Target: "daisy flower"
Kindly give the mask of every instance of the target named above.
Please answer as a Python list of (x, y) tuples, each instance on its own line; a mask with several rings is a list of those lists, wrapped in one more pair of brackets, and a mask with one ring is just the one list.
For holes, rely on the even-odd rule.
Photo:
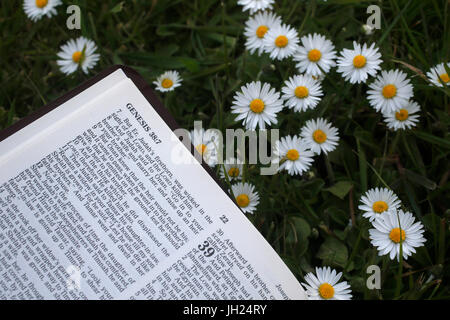
[(387, 125), (390, 129), (394, 129), (396, 131), (400, 129), (404, 130), (409, 129), (416, 126), (416, 124), (418, 121), (419, 115), (414, 113), (420, 112), (420, 106), (415, 102), (411, 100), (404, 107), (397, 111), (392, 111), (383, 113), (384, 119)]
[(300, 138), (296, 136), (286, 136), (277, 141), (275, 145), (274, 152), (275, 158), (271, 161), (274, 163), (281, 163), (277, 171), (287, 170), (290, 175), (300, 175), (305, 172), (309, 169), (313, 161), (314, 153), (310, 149), (308, 145)]
[(337, 72), (341, 73), (345, 80), (353, 84), (362, 82), (365, 83), (369, 76), (375, 76), (380, 69), (381, 59), (381, 55), (374, 43), (369, 47), (364, 43), (361, 47), (361, 45), (353, 41), (353, 50), (347, 49), (343, 49), (337, 61), (338, 67)]
[(285, 25), (277, 25), (272, 27), (267, 33), (263, 40), (264, 47), (266, 52), (269, 53), (271, 59), (282, 60), (293, 55), (296, 51), (298, 47), (299, 40), (297, 31), (293, 28), (289, 26), (284, 24)]
[(25, 0), (23, 4), (24, 10), (27, 16), (33, 21), (39, 20), (44, 16), (50, 17), (57, 14), (56, 7), (62, 3), (60, 0)]
[(336, 53), (335, 48), (331, 41), (325, 38), (324, 36), (314, 33), (313, 35), (310, 34), (302, 37), (301, 40), (302, 45), (294, 55), (294, 60), (298, 62), (295, 66), (299, 69), (300, 73), (306, 73), (315, 76), (320, 76), (323, 72), (328, 73), (331, 68), (335, 66)]
[(220, 166), (220, 176), (222, 179), (226, 179), (225, 173), (224, 171), (224, 167), (229, 179), (232, 180), (241, 180), (243, 171), (243, 163), (241, 160), (234, 158), (230, 158), (225, 161), (224, 166)]
[(323, 94), (320, 81), (314, 80), (311, 76), (307, 75), (295, 75), (285, 82), (285, 86), (281, 89), (284, 94), (282, 98), (286, 101), (287, 99), (287, 107), (292, 108), (297, 112), (305, 111), (308, 109), (314, 109), (321, 99), (321, 97)]
[(245, 11), (249, 10), (251, 15), (252, 14), (256, 12), (256, 11), (268, 9), (272, 9), (272, 6), (274, 2), (274, 0), (239, 0), (237, 1), (238, 5), (239, 5), (243, 6), (242, 10)]
[(378, 111), (384, 112), (397, 111), (403, 106), (407, 104), (409, 100), (413, 95), (413, 87), (410, 83), (410, 79), (407, 79), (407, 75), (400, 70), (396, 69), (397, 70), (382, 71), (380, 75), (378, 75), (375, 81), (369, 86), (368, 97), (369, 103)]
[(382, 213), (391, 211), (396, 210), (400, 207), (400, 201), (393, 191), (386, 188), (374, 188), (369, 190), (361, 197), (360, 202), (362, 204), (357, 207), (364, 212), (363, 217), (368, 218), (371, 222)]
[(244, 33), (247, 39), (245, 45), (252, 55), (256, 51), (258, 51), (258, 55), (261, 55), (264, 51), (264, 45), (263, 40), (268, 31), (273, 27), (281, 24), (281, 18), (277, 16), (273, 13), (264, 11), (258, 13), (249, 19), (246, 23), (246, 27)]
[(323, 152), (327, 154), (335, 149), (338, 144), (339, 138), (338, 133), (338, 129), (331, 126), (331, 124), (322, 118), (319, 118), (315, 120), (308, 120), (305, 125), (301, 131), (301, 136), (309, 147), (315, 154), (319, 154)]
[(176, 71), (166, 71), (158, 77), (156, 81), (152, 81), (154, 82), (152, 83), (156, 85), (156, 89), (162, 92), (173, 91), (177, 86), (178, 88), (181, 84), (182, 80), (178, 72)]
[(235, 121), (243, 120), (243, 125), (245, 125), (247, 129), (254, 130), (258, 125), (260, 129), (265, 129), (265, 124), (277, 123), (276, 114), (283, 109), (283, 102), (280, 98), (280, 93), (276, 92), (268, 83), (261, 84), (261, 81), (253, 82), (241, 87), (242, 92), (238, 92), (235, 94), (231, 112), (239, 114), (235, 119)]
[(316, 266), (316, 275), (311, 272), (306, 274), (304, 278), (306, 282), (301, 284), (306, 288), (308, 296), (310, 300), (350, 300), (352, 297), (351, 293), (350, 286), (346, 281), (338, 282), (342, 276), (342, 272), (338, 273), (333, 269), (329, 267), (320, 268)]
[(365, 23), (362, 27), (363, 32), (367, 35), (371, 35), (375, 29), (375, 28), (370, 26), (366, 24)]
[[(450, 80), (450, 78), (444, 66), (444, 63), (440, 63), (431, 69), (427, 74), (427, 75), (429, 79), (433, 84), (437, 86), (441, 87), (445, 86), (442, 84), (445, 83), (448, 87)], [(447, 63), (447, 65), (450, 69), (450, 63)]]
[(256, 207), (259, 203), (259, 197), (258, 192), (254, 190), (256, 188), (252, 184), (239, 182), (231, 186), (232, 191), (238, 205), (244, 213), (249, 213), (253, 214), (256, 209)]
[(101, 56), (95, 52), (97, 48), (94, 42), (84, 37), (78, 37), (80, 38), (70, 40), (65, 44), (61, 47), (61, 51), (57, 54), (60, 59), (56, 61), (60, 68), (61, 71), (66, 74), (70, 74), (76, 71), (79, 66), (86, 75), (89, 69), (93, 68), (97, 63)]
[(403, 257), (406, 260), (411, 254), (416, 252), (415, 248), (423, 246), (423, 245), (426, 240), (423, 236), (424, 231), (422, 223), (418, 222), (415, 223), (415, 219), (411, 213), (400, 210), (397, 212), (389, 213), (385, 212), (380, 215), (372, 224), (374, 228), (369, 230), (369, 237), (372, 244), (377, 248), (379, 256), (385, 255), (389, 254), (391, 261), (396, 257), (399, 262), (400, 254), (400, 244), (402, 245)]
[(195, 129), (190, 132), (190, 137), (192, 145), (194, 146), (197, 152), (201, 155), (203, 159), (208, 165), (212, 167), (216, 165), (218, 160), (218, 150), (219, 138), (216, 132), (212, 130), (206, 130), (202, 129)]

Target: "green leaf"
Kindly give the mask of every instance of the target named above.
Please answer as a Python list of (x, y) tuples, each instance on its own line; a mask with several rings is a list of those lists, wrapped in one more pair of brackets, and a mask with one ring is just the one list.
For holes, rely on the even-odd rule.
[(358, 127), (354, 132), (354, 136), (363, 144), (367, 146), (372, 149), (375, 153), (381, 153), (381, 150), (379, 144), (375, 141), (371, 132), (361, 129), (363, 128)]
[(305, 180), (299, 181), (294, 181), (294, 183), (298, 182), (298, 186), (302, 189), (298, 192), (302, 192), (306, 198), (310, 199), (316, 196), (322, 189), (325, 184), (324, 180), (322, 179), (312, 179), (314, 180), (304, 181)]
[(156, 34), (159, 36), (163, 37), (172, 36), (176, 34), (176, 32), (172, 30), (165, 26), (158, 26), (158, 28), (156, 30)]
[(116, 13), (121, 12), (124, 6), (125, 1), (122, 1), (119, 3), (110, 10), (111, 13)]
[[(132, 52), (130, 53), (124, 53), (120, 54), (121, 57), (146, 64), (146, 65), (162, 69), (175, 69), (184, 68), (188, 69), (191, 73), (197, 73), (200, 69), (199, 63), (194, 59), (187, 57), (174, 57), (165, 55), (143, 52)], [(175, 50), (175, 48), (168, 48), (169, 52)]]
[(187, 69), (191, 72), (198, 72), (200, 69), (199, 63), (194, 59), (185, 57), (182, 57), (178, 58), (181, 63), (183, 63), (186, 68)]
[(429, 179), (410, 170), (406, 169), (404, 169), (405, 176), (406, 176), (408, 180), (415, 184), (420, 185), (424, 187), (429, 190), (433, 190), (436, 189), (437, 185), (435, 182)]
[(297, 232), (297, 237), (300, 239), (305, 239), (310, 236), (311, 230), (309, 223), (304, 219), (300, 217), (293, 217), (292, 220), (294, 224), (296, 232)]
[(441, 138), (428, 133), (419, 131), (415, 131), (414, 134), (419, 138), (426, 141), (436, 145), (439, 145), (446, 148), (450, 149), (450, 140)]
[(344, 241), (347, 235), (347, 232), (346, 232), (342, 230), (335, 230), (334, 232), (337, 237), (342, 241)]
[(156, 55), (163, 56), (173, 56), (173, 54), (177, 52), (180, 48), (178, 45), (171, 43), (173, 44), (168, 44), (168, 45), (158, 49), (155, 53)]
[(306, 239), (299, 240), (301, 241), (297, 244), (296, 251), (296, 256), (299, 257), (303, 256), (306, 252), (309, 247), (309, 241), (306, 237)]
[(421, 220), (423, 224), (427, 230), (434, 234), (435, 232), (437, 235), (437, 230), (439, 230), (439, 217), (433, 213), (431, 213), (423, 216), (422, 220)]
[(203, 33), (204, 36), (219, 43), (223, 43), (225, 41), (228, 46), (230, 47), (234, 47), (236, 43), (236, 37), (228, 36), (224, 36), (223, 34), (217, 33), (207, 32), (209, 33)]
[(346, 265), (348, 257), (348, 250), (346, 246), (339, 240), (333, 237), (328, 237), (325, 241), (320, 247), (316, 257), (322, 260), (323, 264), (332, 266), (336, 266), (343, 267)]
[(324, 213), (328, 216), (334, 221), (342, 226), (346, 227), (348, 225), (350, 216), (348, 211), (344, 211), (343, 209), (338, 208), (332, 205), (327, 207), (324, 211)]
[(328, 191), (334, 195), (340, 198), (340, 199), (344, 199), (353, 186), (352, 182), (348, 181), (340, 181), (328, 188), (322, 190)]

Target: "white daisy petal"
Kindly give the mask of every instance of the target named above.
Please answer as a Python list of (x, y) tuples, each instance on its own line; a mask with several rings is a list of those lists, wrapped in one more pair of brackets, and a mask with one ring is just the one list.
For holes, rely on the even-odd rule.
[(386, 188), (376, 188), (368, 190), (361, 198), (360, 201), (361, 205), (357, 207), (364, 212), (363, 217), (368, 218), (373, 224), (375, 226), (377, 225), (376, 229), (386, 231), (386, 227), (384, 230), (382, 225), (378, 225), (382, 221), (374, 221), (381, 213), (395, 211), (400, 207), (400, 201), (393, 191)]
[(274, 158), (272, 159), (272, 163), (276, 163), (281, 164), (278, 169), (278, 171), (287, 170), (290, 175), (300, 175), (308, 170), (314, 160), (313, 159), (314, 153), (310, 149), (308, 145), (299, 137), (295, 136), (287, 136), (282, 138), (276, 142), (273, 154), (274, 154)]
[(314, 80), (311, 76), (307, 75), (295, 75), (287, 80), (284, 87), (282, 88), (283, 98), (289, 108), (293, 108), (297, 112), (305, 111), (308, 109), (314, 109), (320, 101), (323, 93), (320, 81)]
[(403, 253), (403, 257), (405, 260), (411, 255), (416, 252), (415, 248), (422, 246), (426, 240), (422, 234), (424, 232), (423, 225), (419, 222), (414, 223), (414, 218), (410, 212), (404, 212), (401, 210), (385, 211), (374, 220), (378, 223), (373, 223), (374, 229), (369, 229), (369, 237), (372, 243), (377, 249), (380, 256), (389, 254), (390, 259), (394, 260), (395, 256), (399, 261), (400, 251), (400, 242), (402, 245)]
[(56, 61), (60, 68), (61, 72), (66, 74), (70, 74), (76, 71), (80, 67), (84, 73), (88, 73), (89, 69), (91, 69), (96, 65), (100, 58), (99, 54), (94, 53), (97, 48), (94, 42), (84, 37), (80, 37), (74, 40), (72, 39), (65, 44), (60, 47), (61, 51), (57, 55), (60, 59)]
[(305, 126), (301, 130), (301, 136), (310, 148), (315, 154), (319, 154), (322, 152), (327, 153), (334, 150), (338, 144), (339, 139), (338, 132), (336, 128), (331, 126), (331, 124), (322, 118), (319, 118), (315, 120), (310, 120), (306, 122)]
[(337, 61), (338, 68), (337, 71), (342, 74), (345, 80), (349, 81), (351, 83), (365, 83), (369, 76), (374, 77), (381, 68), (380, 65), (382, 61), (381, 59), (381, 55), (373, 42), (369, 48), (365, 43), (361, 46), (361, 45), (353, 41), (353, 50), (347, 49), (343, 49), (340, 56)]
[(246, 182), (246, 183), (239, 182), (231, 186), (234, 197), (235, 195), (236, 202), (241, 209), (245, 213), (249, 213), (253, 214), (256, 208), (259, 203), (259, 197), (258, 192), (254, 190), (256, 188), (251, 184)]
[[(229, 180), (233, 181), (237, 181), (242, 179), (243, 167), (243, 162), (239, 159), (233, 158), (229, 158), (224, 162), (223, 166), (220, 166), (220, 176), (222, 179), (226, 179), (225, 172), (226, 172), (227, 175)], [(224, 170), (225, 167), (225, 171)]]
[(271, 9), (273, 5), (275, 0), (239, 0), (237, 1), (238, 5), (239, 5), (243, 6), (242, 11), (246, 11), (249, 10), (250, 14), (252, 14), (260, 10)]
[(182, 81), (181, 77), (177, 71), (166, 71), (157, 78), (156, 81), (153, 81), (153, 85), (154, 83), (156, 87), (156, 90), (163, 92), (173, 91), (175, 88), (180, 86)]
[(335, 48), (331, 41), (325, 38), (324, 36), (315, 33), (313, 34), (309, 34), (301, 38), (301, 44), (294, 56), (294, 60), (297, 61), (296, 67), (297, 67), (300, 73), (305, 73), (317, 77), (322, 76), (323, 72), (328, 73), (331, 68), (335, 66), (336, 53)]
[(56, 7), (62, 4), (61, 0), (24, 0), (23, 7), (26, 14), (32, 21), (38, 21), (44, 16), (50, 17), (57, 14)]
[(246, 23), (244, 34), (247, 39), (245, 45), (252, 55), (256, 50), (260, 56), (264, 51), (264, 39), (268, 31), (273, 27), (281, 25), (281, 18), (273, 13), (265, 11), (263, 12), (259, 12), (250, 18)]
[(396, 131), (399, 130), (403, 130), (410, 129), (416, 126), (420, 115), (416, 114), (420, 111), (420, 106), (414, 101), (410, 100), (407, 104), (402, 107), (397, 111), (388, 111), (383, 113), (385, 123), (387, 124), (388, 128), (392, 129)]
[(396, 69), (397, 70), (382, 71), (371, 85), (369, 85), (368, 98), (370, 105), (378, 111), (385, 113), (388, 112), (398, 111), (404, 106), (408, 104), (409, 99), (413, 97), (413, 87), (410, 83), (409, 79), (407, 79), (407, 75), (400, 70)]
[(275, 124), (277, 123), (276, 114), (283, 109), (283, 100), (280, 99), (280, 93), (277, 92), (266, 83), (262, 86), (260, 81), (249, 83), (241, 87), (242, 93), (238, 92), (235, 94), (231, 112), (238, 114), (234, 121), (242, 121), (246, 128), (254, 131), (258, 125), (260, 129), (265, 129), (266, 125)]
[[(428, 77), (431, 82), (435, 85), (439, 87), (443, 87), (444, 85), (449, 86), (450, 84), (450, 78), (444, 66), (444, 63), (440, 63), (432, 68), (431, 69), (427, 74)], [(447, 65), (450, 69), (450, 63), (447, 63)]]
[(265, 35), (263, 40), (264, 48), (265, 52), (269, 53), (271, 59), (278, 60), (282, 60), (286, 58), (291, 57), (296, 52), (298, 48), (298, 44), (299, 40), (297, 31), (290, 26), (284, 24), (282, 25), (276, 25), (271, 28)]
[(312, 273), (307, 273), (303, 279), (307, 282), (302, 284), (306, 290), (309, 300), (350, 300), (352, 297), (350, 287), (350, 285), (345, 281), (338, 283), (339, 280), (342, 275), (342, 273), (337, 274), (336, 270), (333, 270), (329, 267), (320, 268), (316, 267), (316, 276)]
[(203, 160), (210, 166), (213, 167), (217, 164), (218, 160), (218, 151), (220, 147), (220, 140), (216, 132), (212, 130), (206, 130), (206, 132), (203, 128), (199, 130), (195, 129), (190, 132), (190, 139), (192, 144), (200, 155), (202, 155)]

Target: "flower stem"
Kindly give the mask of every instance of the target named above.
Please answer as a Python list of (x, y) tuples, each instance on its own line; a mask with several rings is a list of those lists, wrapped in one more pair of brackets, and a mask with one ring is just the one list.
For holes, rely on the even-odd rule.
[(401, 289), (402, 289), (402, 281), (403, 261), (403, 249), (402, 245), (403, 241), (402, 236), (402, 231), (399, 217), (398, 212), (396, 212), (397, 216), (398, 223), (399, 227), (400, 239), (399, 245), (400, 244), (399, 260), (399, 264), (396, 287), (395, 294), (394, 298), (397, 299), (399, 298)]
[(359, 245), (362, 235), (363, 230), (360, 226), (360, 229), (355, 245), (352, 250), (351, 254), (344, 268), (344, 272), (347, 272), (348, 267), (349, 267), (352, 260), (353, 260), (359, 246)]
[(391, 145), (389, 153), (390, 155), (394, 153), (397, 146), (398, 141), (400, 136), (400, 131), (397, 131), (394, 137), (394, 139)]
[(328, 175), (330, 179), (331, 184), (334, 184), (335, 178), (334, 172), (331, 165), (330, 161), (327, 155), (324, 154), (325, 163)]

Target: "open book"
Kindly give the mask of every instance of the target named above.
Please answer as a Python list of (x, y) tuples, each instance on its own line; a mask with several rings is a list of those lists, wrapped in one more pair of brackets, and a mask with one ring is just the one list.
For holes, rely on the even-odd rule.
[(304, 299), (305, 292), (294, 276), (276, 253), (222, 188), (207, 166), (196, 161), (188, 164), (173, 164), (171, 152), (182, 144), (173, 131), (178, 127), (146, 82), (129, 67), (115, 66), (101, 73), (78, 88), (0, 133), (0, 299)]

